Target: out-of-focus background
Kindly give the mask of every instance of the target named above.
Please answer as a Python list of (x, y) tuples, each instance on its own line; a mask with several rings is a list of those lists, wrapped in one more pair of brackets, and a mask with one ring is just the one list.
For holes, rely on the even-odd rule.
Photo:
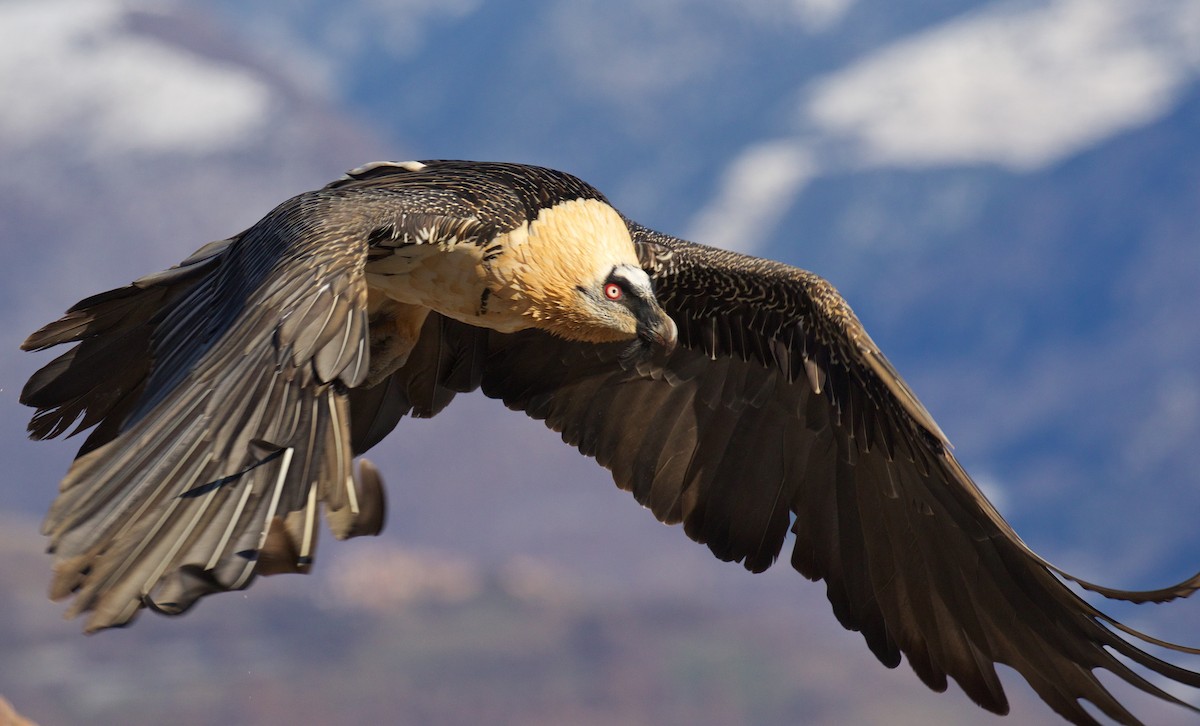
[[(434, 421), (406, 421), (372, 454), (390, 482), (389, 526), (380, 539), (321, 544), (315, 575), (261, 579), (249, 591), (210, 598), (179, 620), (145, 614), (132, 628), (85, 638), (44, 595), (50, 563), (36, 528), (77, 443), (28, 443), (18, 393), (28, 375), (51, 356), (18, 353), (22, 337), (80, 298), (174, 263), (203, 243), (241, 231), (278, 202), (372, 159), (467, 158), (531, 162), (568, 170), (599, 186), (629, 216), (664, 231), (801, 265), (834, 281), (955, 443), (957, 454), (1033, 548), (1081, 576), (1128, 588), (1166, 584), (1200, 567), (1200, 120), (1200, 5), (1192, 0), (757, 0), (288, 1), (0, 0), (0, 394), (0, 694), (41, 724), (219, 723), (660, 724), (994, 723), (957, 691), (929, 693), (906, 666), (889, 672), (835, 622), (822, 590), (783, 566), (753, 577), (661, 525), (553, 434), (481, 396), (464, 396)], [(1200, 644), (1200, 605), (1109, 608), (1156, 635)], [(1021, 681), (1007, 678), (1019, 724), (1055, 722)], [(1148, 722), (1184, 723), (1184, 713), (1129, 695)]]

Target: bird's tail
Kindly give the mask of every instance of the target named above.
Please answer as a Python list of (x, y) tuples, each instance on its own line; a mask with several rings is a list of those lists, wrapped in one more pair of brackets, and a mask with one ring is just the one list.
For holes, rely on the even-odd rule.
[[(255, 575), (307, 571), (314, 552), (319, 504), (325, 504), (336, 537), (378, 532), (383, 522), (382, 484), (372, 465), (363, 461), (357, 480), (353, 477), (346, 388), (338, 379), (324, 380), (311, 367), (289, 365), (291, 350), (307, 345), (311, 356), (365, 333), (365, 323), (353, 315), (343, 316), (345, 330), (322, 331), (335, 316), (313, 311), (317, 324), (296, 325), (295, 341), (282, 341), (276, 312), (245, 307), (232, 316), (221, 311), (228, 292), (219, 285), (227, 240), (207, 246), (179, 266), (80, 302), (61, 319), (32, 334), (22, 347), (30, 351), (73, 341), (76, 345), (37, 372), (23, 390), (20, 401), (38, 409), (29, 426), (31, 437), (46, 438), (95, 426), (65, 478), (43, 526), (57, 559), (51, 597), (75, 596), (68, 616), (90, 611), (88, 632), (128, 622), (143, 605), (168, 613), (181, 613), (205, 593), (244, 588)], [(338, 309), (338, 291), (333, 290), (328, 312)]]

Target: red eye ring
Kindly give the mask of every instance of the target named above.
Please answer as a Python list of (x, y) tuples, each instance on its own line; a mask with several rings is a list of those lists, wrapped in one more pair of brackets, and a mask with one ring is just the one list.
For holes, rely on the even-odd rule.
[(604, 285), (604, 295), (610, 300), (619, 300), (623, 295), (623, 289), (616, 283), (610, 282)]

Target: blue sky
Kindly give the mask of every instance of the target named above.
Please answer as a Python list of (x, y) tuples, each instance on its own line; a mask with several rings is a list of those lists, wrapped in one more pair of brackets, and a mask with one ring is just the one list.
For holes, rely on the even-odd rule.
[[(701, 241), (777, 257), (832, 278), (956, 443), (957, 453), (1033, 545), (1055, 562), (1105, 583), (1150, 585), (1200, 569), (1192, 516), (1200, 504), (1200, 391), (1196, 229), (1200, 229), (1200, 93), (1200, 7), (1187, 0), (1081, 0), (913, 3), (909, 13), (866, 0), (601, 3), (372, 2), (263, 4), (251, 10), (234, 3), (11, 0), (0, 5), (0, 87), (8, 100), (0, 114), (0, 236), (8, 261), (0, 294), (9, 312), (0, 325), (0, 449), (13, 472), (0, 487), (0, 505), (31, 519), (48, 503), (74, 446), (26, 443), (16, 393), (42, 358), (16, 352), (19, 339), (79, 298), (171, 264), (206, 241), (238, 232), (279, 201), (373, 158), (496, 158), (549, 164), (579, 173), (642, 222)], [(404, 545), (426, 547), (483, 568), (522, 551), (555, 572), (581, 556), (615, 581), (647, 586), (654, 569), (634, 572), (594, 552), (610, 530), (665, 548), (674, 534), (681, 562), (698, 564), (708, 555), (676, 533), (663, 533), (596, 470), (529, 422), (495, 425), (514, 416), (480, 400), (403, 435), (376, 456), (391, 479)], [(463, 463), (441, 470), (439, 436), (463, 428), (496, 438), (497, 466)], [(1200, 639), (1190, 602), (1155, 621), (1171, 637)], [(525, 480), (535, 455), (541, 476), (580, 485), (539, 487)], [(465, 484), (484, 475), (501, 479), (492, 491), (470, 495)], [(562, 518), (584, 518), (571, 545), (563, 545)], [(554, 502), (528, 523), (528, 501)], [(474, 496), (480, 509), (461, 512), (463, 496)]]

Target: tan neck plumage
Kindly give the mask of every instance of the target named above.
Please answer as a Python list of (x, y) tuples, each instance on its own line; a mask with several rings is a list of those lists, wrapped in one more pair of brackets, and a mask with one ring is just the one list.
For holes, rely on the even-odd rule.
[(627, 337), (598, 321), (585, 305), (579, 287), (589, 289), (596, 296), (615, 265), (638, 265), (635, 249), (624, 221), (608, 204), (597, 200), (577, 199), (543, 209), (537, 218), (484, 244), (416, 244), (404, 248), (403, 254), (394, 254), (372, 262), (366, 267), (368, 286), (373, 292), (371, 314), (381, 313), (384, 300), (436, 311), (467, 323), (504, 332), (536, 327), (566, 338), (590, 342), (606, 342)]
[(576, 199), (544, 209), (534, 221), (502, 236), (503, 254), (495, 259), (489, 270), (494, 295), (510, 302), (537, 327), (567, 338), (592, 342), (605, 342), (621, 339), (618, 333), (595, 325), (586, 309), (581, 306), (579, 287), (599, 287), (616, 264), (639, 265), (636, 252), (625, 222), (611, 206), (598, 200)]

